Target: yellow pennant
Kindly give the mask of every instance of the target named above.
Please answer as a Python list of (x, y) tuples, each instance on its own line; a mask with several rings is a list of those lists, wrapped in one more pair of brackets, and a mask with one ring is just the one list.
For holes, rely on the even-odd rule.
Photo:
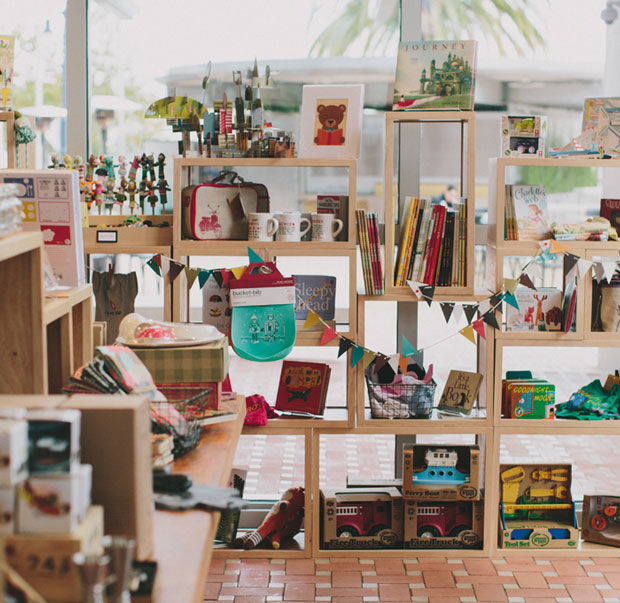
[(247, 267), (248, 266), (239, 266), (241, 267), (231, 268), (231, 272), (232, 272), (236, 279), (238, 279), (242, 276), (245, 271)]
[(373, 351), (366, 350), (362, 359), (361, 362), (362, 371), (364, 371), (373, 360), (374, 360), (376, 356)]
[(504, 278), (503, 281), (504, 288), (510, 293), (513, 294), (516, 288), (518, 283), (518, 279), (514, 279)]
[(192, 286), (201, 270), (202, 269), (198, 269), (187, 267), (184, 268), (187, 280), (187, 284), (188, 290), (191, 289)]
[(474, 344), (476, 343), (474, 331), (473, 326), (469, 325), (459, 331), (459, 333), (466, 337), (469, 340)]
[(308, 314), (303, 326), (302, 330), (309, 328), (320, 321), (320, 317), (314, 311), (310, 310), (309, 310)]

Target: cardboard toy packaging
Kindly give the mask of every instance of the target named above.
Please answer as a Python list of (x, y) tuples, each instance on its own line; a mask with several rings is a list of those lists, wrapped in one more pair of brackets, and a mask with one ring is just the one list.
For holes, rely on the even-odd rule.
[(545, 151), (547, 131), (547, 116), (502, 116), (501, 121), (501, 156), (521, 156), (521, 155), (541, 157), (545, 157)]
[(16, 490), (14, 486), (10, 486), (8, 487), (0, 487), (0, 535), (5, 535), (14, 533), (15, 529), (16, 503)]
[(483, 540), (483, 501), (470, 502), (458, 501), (434, 501), (430, 502), (405, 500), (404, 531), (404, 549), (411, 549), (481, 549)]
[(22, 420), (17, 421), (13, 420), (0, 420), (0, 486), (13, 486), (27, 477), (28, 471), (28, 425), (26, 421)]
[(401, 548), (403, 540), (403, 502), (401, 494), (396, 488), (377, 488), (355, 489), (348, 488), (321, 491), (322, 512), (321, 516), (322, 530), (322, 547), (326, 549), (388, 549)]
[(68, 473), (76, 470), (79, 463), (80, 453), (80, 412), (75, 410), (45, 409), (32, 409), (27, 412), (29, 445), (29, 470), (30, 474), (47, 473)]
[(454, 501), (461, 500), (473, 501), (482, 499), (481, 481), (480, 452), (478, 446), (412, 444), (404, 446), (403, 473), (403, 481), (402, 494), (405, 499), (422, 500)]
[(576, 548), (578, 544), (578, 528), (574, 503), (571, 496), (571, 464), (527, 464), (517, 465), (501, 464), (500, 469), (500, 520), (499, 548), (514, 549), (565, 548)]
[(402, 487), (402, 480), (398, 478), (364, 478), (358, 475), (347, 475), (347, 481), (346, 479), (347, 488), (374, 488), (378, 487), (383, 488), (389, 487), (398, 489), (400, 491)]
[(77, 569), (72, 562), (72, 554), (79, 552), (89, 555), (101, 555), (103, 551), (103, 509), (99, 506), (91, 506), (85, 518), (74, 532), (67, 534), (16, 534), (7, 536), (5, 542), (5, 552), (6, 562), (14, 569), (37, 591), (45, 594), (45, 600), (51, 603), (79, 603), (84, 600), (80, 580)]
[(25, 534), (59, 534), (72, 532), (76, 530), (79, 524), (80, 498), (80, 477), (78, 472), (67, 473), (32, 475), (17, 487), (17, 532)]
[(594, 495), (584, 495), (581, 528), (581, 534), (584, 541), (620, 547), (620, 496)]

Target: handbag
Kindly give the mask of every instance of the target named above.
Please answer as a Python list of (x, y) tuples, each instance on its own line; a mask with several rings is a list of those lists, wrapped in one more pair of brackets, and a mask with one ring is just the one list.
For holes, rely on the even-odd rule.
[(235, 171), (223, 171), (210, 182), (186, 187), (182, 189), (183, 225), (183, 237), (198, 240), (216, 240), (220, 239), (237, 240), (248, 240), (248, 225), (247, 214), (253, 212), (269, 212), (269, 194), (265, 184), (246, 182)]

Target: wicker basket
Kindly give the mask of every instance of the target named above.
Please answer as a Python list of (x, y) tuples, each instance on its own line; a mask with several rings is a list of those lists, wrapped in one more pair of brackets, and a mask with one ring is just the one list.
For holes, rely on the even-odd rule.
[(430, 384), (397, 384), (391, 385), (374, 383), (367, 373), (365, 376), (372, 418), (387, 419), (396, 418), (401, 419), (405, 418), (428, 419), (432, 411), (436, 387), (436, 383), (433, 379)]

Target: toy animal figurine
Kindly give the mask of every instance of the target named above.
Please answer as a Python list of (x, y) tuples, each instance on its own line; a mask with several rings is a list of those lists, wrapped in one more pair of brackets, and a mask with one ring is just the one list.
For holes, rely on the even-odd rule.
[(93, 181), (94, 171), (97, 165), (97, 160), (95, 154), (90, 154), (86, 168), (86, 175), (85, 177), (87, 181)]
[(73, 158), (68, 154), (64, 154), (63, 157), (63, 164), (61, 164), (61, 167), (63, 167), (66, 169), (72, 169), (73, 167)]
[(286, 490), (279, 501), (275, 503), (259, 527), (254, 531), (246, 534), (233, 542), (233, 546), (238, 548), (253, 549), (263, 542), (270, 543), (272, 548), (279, 549), (283, 543), (293, 538), (300, 530), (304, 514), (304, 488), (298, 487)]
[(545, 330), (545, 324), (544, 320), (545, 316), (543, 312), (542, 307), (543, 301), (547, 299), (548, 295), (542, 295), (541, 297), (534, 295), (533, 297), (537, 302), (536, 316), (535, 317), (534, 324), (540, 328), (542, 326), (541, 330)]

